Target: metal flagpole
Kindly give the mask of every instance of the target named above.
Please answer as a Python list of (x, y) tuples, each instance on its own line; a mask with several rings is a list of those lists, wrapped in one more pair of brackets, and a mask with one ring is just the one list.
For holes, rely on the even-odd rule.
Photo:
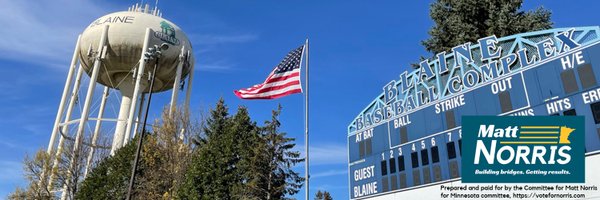
[(305, 98), (305, 155), (306, 155), (305, 174), (306, 190), (305, 199), (308, 200), (309, 198), (309, 177), (310, 179), (309, 172), (309, 136), (308, 138), (309, 130), (309, 117), (308, 119), (309, 113), (309, 63), (309, 41), (307, 37), (305, 45), (306, 51), (306, 57), (305, 66), (306, 66), (305, 73), (305, 79), (306, 79), (305, 83), (306, 87)]
[(140, 95), (140, 102), (138, 108), (138, 112), (135, 121), (135, 123), (133, 131), (133, 136), (130, 138), (134, 138), (138, 132), (141, 119), (143, 115), (143, 110), (145, 103), (145, 98), (146, 94), (142, 93)]

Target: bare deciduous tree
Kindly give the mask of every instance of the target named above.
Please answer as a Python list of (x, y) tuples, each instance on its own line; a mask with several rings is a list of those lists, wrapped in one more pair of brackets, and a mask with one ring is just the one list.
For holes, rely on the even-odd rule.
[(23, 169), (25, 178), (28, 182), (28, 186), (25, 188), (21, 188), (17, 187), (13, 193), (8, 196), (9, 199), (38, 199), (42, 200), (49, 199), (55, 199), (52, 193), (47, 186), (47, 182), (43, 181), (47, 175), (44, 174), (49, 174), (52, 164), (51, 160), (51, 156), (41, 149), (36, 152), (36, 153), (32, 158), (27, 154), (23, 162)]
[(140, 176), (141, 181), (136, 181), (143, 190), (136, 197), (142, 199), (172, 199), (176, 189), (181, 183), (191, 157), (192, 146), (190, 142), (193, 136), (200, 128), (191, 122), (187, 113), (182, 108), (170, 113), (168, 109), (163, 109), (162, 119), (155, 121), (153, 132), (153, 137), (149, 137), (147, 141), (143, 146), (142, 157), (146, 165), (147, 170)]
[[(23, 169), (25, 177), (29, 184), (24, 188), (16, 188), (14, 192), (9, 195), (9, 199), (57, 199), (57, 195), (66, 188), (69, 192), (64, 194), (67, 199), (73, 199), (75, 193), (78, 185), (81, 181), (83, 177), (83, 172), (87, 162), (87, 156), (90, 149), (90, 142), (84, 142), (78, 152), (77, 165), (72, 169), (71, 162), (74, 155), (73, 148), (74, 142), (72, 138), (66, 138), (56, 161), (54, 159), (53, 155), (48, 154), (45, 150), (41, 149), (37, 151), (34, 157), (26, 156), (23, 162)], [(109, 151), (106, 148), (107, 140), (101, 136), (98, 143), (96, 153), (95, 159), (101, 159), (107, 156)], [(85, 141), (91, 141), (88, 137)], [(56, 162), (56, 168), (54, 168), (55, 162)]]

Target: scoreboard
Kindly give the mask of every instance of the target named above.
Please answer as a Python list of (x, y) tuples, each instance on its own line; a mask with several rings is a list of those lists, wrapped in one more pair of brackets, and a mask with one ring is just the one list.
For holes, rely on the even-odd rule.
[[(431, 61), (427, 66), (438, 67), (436, 71), (437, 76), (430, 80), (423, 79), (429, 75), (420, 74), (427, 70), (418, 69), (408, 75), (416, 79), (412, 89), (399, 84), (407, 82), (407, 73), (402, 74), (399, 83), (390, 84), (383, 88), (384, 93), (367, 106), (348, 127), (348, 161), (350, 198), (359, 199), (420, 188), (442, 183), (459, 180), (461, 176), (462, 133), (461, 126), (461, 116), (466, 115), (505, 115), (522, 116), (545, 115), (586, 115), (586, 152), (599, 151), (600, 149), (600, 118), (600, 88), (596, 77), (600, 77), (600, 62), (600, 41), (597, 36), (599, 31), (598, 26), (566, 29), (554, 29), (546, 31), (522, 34), (499, 39), (498, 46), (504, 47), (503, 58), (511, 56), (511, 52), (520, 52), (528, 46), (518, 42), (527, 39), (540, 42), (547, 38), (557, 41), (553, 44), (560, 44), (555, 36), (571, 31), (571, 37), (579, 46), (562, 50), (542, 60), (540, 51), (532, 55), (524, 55), (520, 59), (527, 58), (525, 63), (517, 61), (507, 65), (503, 72), (486, 78), (486, 62), (489, 67), (492, 61), (484, 62), (480, 60), (448, 70), (446, 74), (440, 73), (440, 62), (450, 64), (456, 54), (446, 56), (444, 61)], [(428, 96), (420, 91), (434, 91), (434, 95), (429, 94), (429, 100), (421, 96)], [(480, 51), (482, 44), (469, 49), (474, 52)], [(416, 105), (409, 105), (412, 97), (417, 101)], [(455, 91), (439, 89), (453, 87)], [(469, 76), (469, 71), (475, 69), (474, 75)], [(396, 104), (393, 99), (400, 99), (401, 103)], [(522, 54), (514, 53), (513, 59)], [(455, 75), (460, 81), (452, 81)], [(396, 92), (390, 85), (397, 86)], [(437, 90), (427, 89), (436, 86)], [(499, 71), (504, 67), (496, 66)]]
[[(352, 197), (358, 197), (380, 193), (457, 178), (460, 176), (460, 155), (462, 144), (462, 132), (460, 126), (462, 115), (491, 115), (516, 110), (521, 110), (530, 106), (526, 93), (522, 72), (473, 89), (466, 93), (460, 94), (435, 102), (428, 106), (391, 119), (378, 125), (357, 132), (348, 138), (351, 179)], [(510, 105), (504, 105), (499, 102), (503, 99), (497, 97), (501, 91), (511, 91), (508, 96), (501, 98), (510, 99)], [(477, 104), (476, 100), (487, 103)]]

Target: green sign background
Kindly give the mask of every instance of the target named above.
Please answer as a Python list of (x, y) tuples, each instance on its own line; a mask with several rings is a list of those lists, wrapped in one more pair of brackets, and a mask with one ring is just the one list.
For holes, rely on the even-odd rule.
[[(584, 116), (462, 116), (463, 135), (462, 182), (467, 183), (585, 183), (585, 177), (584, 128)], [(558, 149), (563, 146), (568, 145), (572, 148), (567, 152), (571, 157), (571, 161), (566, 164), (541, 164), (538, 159), (537, 164), (525, 164), (521, 161), (519, 164), (515, 164), (515, 160), (507, 164), (500, 164), (495, 155), (493, 164), (489, 164), (481, 153), (479, 164), (475, 165), (474, 161), (476, 146), (478, 140), (482, 140), (488, 150), (492, 140), (497, 140), (496, 145), (496, 151), (506, 145), (512, 146), (517, 154), (517, 146), (529, 146), (530, 152), (527, 158), (531, 162), (533, 150), (533, 146), (546, 146), (546, 153), (543, 157), (547, 162), (550, 157), (550, 146), (558, 146), (554, 160), (563, 159), (558, 153)], [(536, 127), (558, 127), (564, 126), (576, 129), (567, 137), (571, 144), (500, 144), (501, 141), (508, 142), (524, 142), (559, 141), (559, 139), (522, 139), (523, 135), (525, 138), (538, 137), (558, 136), (561, 134), (543, 134), (543, 132), (552, 132), (561, 129), (541, 128), (533, 128)], [(519, 126), (517, 133), (517, 138), (494, 138), (487, 137), (479, 138), (478, 135), (480, 125), (489, 125), (494, 124), (496, 128), (505, 128), (511, 126)], [(475, 170), (508, 171), (512, 170), (524, 172), (522, 174), (475, 174)], [(566, 170), (570, 174), (527, 174), (526, 170), (559, 171)], [(505, 159), (509, 157), (509, 152), (504, 152), (500, 155)], [(526, 131), (522, 136), (522, 131)]]

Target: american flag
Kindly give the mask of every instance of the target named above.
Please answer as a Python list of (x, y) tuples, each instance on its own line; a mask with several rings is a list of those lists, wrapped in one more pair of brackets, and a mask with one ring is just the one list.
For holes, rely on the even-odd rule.
[(291, 51), (287, 55), (275, 68), (269, 75), (263, 83), (255, 85), (249, 88), (233, 91), (239, 98), (246, 99), (274, 99), (288, 95), (302, 92), (302, 88), (300, 82), (300, 66), (304, 48), (304, 45)]

